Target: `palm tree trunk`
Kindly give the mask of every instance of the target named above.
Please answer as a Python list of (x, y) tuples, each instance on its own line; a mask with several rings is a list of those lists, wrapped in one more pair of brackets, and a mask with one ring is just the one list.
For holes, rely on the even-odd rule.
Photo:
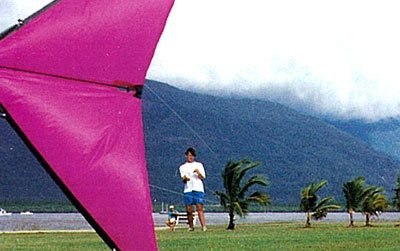
[(310, 227), (311, 225), (311, 214), (309, 209), (307, 212), (307, 216), (306, 223), (305, 227)]
[(228, 224), (227, 230), (234, 230), (235, 226), (234, 221), (234, 213), (233, 209), (229, 209), (229, 226)]
[(373, 225), (370, 224), (370, 215), (367, 211), (365, 214), (366, 218), (366, 222), (365, 226), (369, 227)]
[(349, 209), (349, 213), (350, 221), (349, 227), (354, 227), (354, 221), (353, 216), (354, 212), (353, 209)]

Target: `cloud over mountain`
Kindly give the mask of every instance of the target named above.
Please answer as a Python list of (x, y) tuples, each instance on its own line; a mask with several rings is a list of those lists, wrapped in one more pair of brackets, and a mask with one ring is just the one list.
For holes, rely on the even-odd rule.
[(375, 2), (371, 1), (356, 1), (351, 3), (344, 1), (327, 2), (313, 1), (247, 1), (177, 0), (149, 71), (149, 78), (163, 81), (182, 88), (204, 92), (213, 92), (224, 95), (240, 95), (274, 100), (293, 107), (301, 106), (318, 113), (336, 116), (342, 118), (362, 118), (372, 120), (400, 115), (400, 76), (397, 72), (397, 62), (400, 57), (400, 37), (395, 30), (400, 18), (395, 11), (396, 1)]

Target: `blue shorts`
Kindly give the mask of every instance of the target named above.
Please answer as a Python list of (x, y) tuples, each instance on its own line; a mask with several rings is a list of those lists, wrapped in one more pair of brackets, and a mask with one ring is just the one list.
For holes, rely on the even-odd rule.
[(184, 198), (185, 206), (200, 204), (204, 205), (204, 192), (194, 191), (190, 192), (184, 193)]

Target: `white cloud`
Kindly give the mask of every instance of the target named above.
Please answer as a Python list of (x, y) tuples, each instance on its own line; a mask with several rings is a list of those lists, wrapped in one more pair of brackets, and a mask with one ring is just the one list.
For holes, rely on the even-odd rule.
[(17, 23), (17, 19), (24, 19), (44, 6), (53, 0), (1, 0), (0, 5), (0, 31), (1, 31)]
[(149, 78), (167, 82), (182, 88), (200, 91), (212, 91), (221, 94), (234, 94), (276, 100), (291, 106), (305, 106), (317, 112), (347, 118), (356, 118), (375, 119), (400, 115), (400, 77), (397, 73), (397, 62), (400, 57), (400, 37), (396, 31), (400, 16), (396, 13), (397, 1), (311, 1), (217, 0), (176, 0), (175, 4), (148, 74)]
[[(344, 118), (363, 118), (372, 120), (394, 116), (400, 116), (400, 76), (397, 69), (400, 56), (400, 37), (397, 25), (400, 21), (397, 0), (385, 0), (381, 1), (365, 0), (344, 1), (292, 0), (271, 1), (267, 0), (176, 0), (172, 11), (148, 73), (148, 78), (166, 82), (181, 88), (197, 91), (213, 92), (222, 95), (238, 95), (275, 100), (293, 107), (302, 106), (322, 114), (329, 114)], [(22, 0), (2, 0), (0, 4), (0, 29), (14, 24), (18, 18), (24, 18), (51, 1), (47, 0), (26, 1)]]

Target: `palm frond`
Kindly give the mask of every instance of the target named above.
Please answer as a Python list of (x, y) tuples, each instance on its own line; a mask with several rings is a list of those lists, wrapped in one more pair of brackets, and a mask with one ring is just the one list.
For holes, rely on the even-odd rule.
[(249, 188), (255, 185), (267, 186), (268, 184), (268, 183), (265, 177), (257, 175), (252, 177), (251, 177), (243, 186), (239, 191), (239, 197), (243, 197), (246, 192), (247, 192)]
[(322, 207), (321, 207), (315, 211), (316, 212), (312, 214), (312, 216), (315, 220), (319, 220), (327, 216), (328, 211), (331, 210), (338, 209), (341, 207), (337, 205), (326, 205)]
[(245, 205), (241, 205), (239, 202), (235, 202), (234, 204), (233, 202), (233, 207), (235, 212), (241, 217), (245, 216), (245, 211), (243, 210), (243, 206)]
[(330, 196), (327, 196), (329, 197), (326, 197), (322, 199), (317, 203), (319, 204), (316, 204), (314, 210), (317, 210), (324, 207), (325, 205), (325, 204), (329, 203), (332, 199), (334, 197)]
[(326, 217), (328, 212), (327, 210), (319, 210), (315, 212), (310, 216), (314, 219), (317, 220), (319, 220)]
[(218, 191), (216, 191), (215, 194), (218, 198), (219, 196), (220, 202), (220, 204), (225, 208), (227, 208), (227, 204), (229, 203), (229, 196), (226, 194), (222, 192)]
[(261, 205), (266, 206), (270, 203), (270, 198), (268, 194), (267, 193), (257, 192), (259, 191), (255, 192), (246, 199), (249, 202), (255, 202)]
[(363, 214), (368, 213), (372, 215), (377, 215), (381, 212), (386, 210), (388, 206), (388, 201), (384, 195), (380, 193), (377, 193), (370, 195), (365, 201), (363, 204), (362, 210)]
[(365, 178), (361, 176), (356, 178), (351, 181), (344, 183), (343, 186), (342, 190), (344, 195), (346, 204), (346, 208), (349, 210), (351, 209), (355, 209), (359, 208), (361, 204), (364, 199), (364, 194), (363, 196), (364, 190), (364, 186)]
[(229, 161), (225, 167), (225, 168), (222, 175), (224, 182), (224, 186), (226, 190), (226, 193), (230, 195), (228, 196), (234, 197), (236, 196), (238, 192), (238, 188), (240, 184), (240, 180), (238, 180), (238, 176), (241, 167), (239, 163), (235, 162)]
[[(322, 219), (322, 218), (326, 217), (329, 210), (339, 208), (339, 206), (331, 204), (327, 205), (333, 198), (331, 195), (320, 200), (317, 192), (328, 183), (326, 180), (323, 180), (316, 184), (313, 182), (308, 185), (308, 186), (302, 189), (300, 194), (301, 196), (300, 207), (302, 211), (307, 212), (312, 212), (311, 217), (316, 220)], [(307, 219), (307, 224), (310, 225), (309, 219)]]
[(237, 162), (233, 161), (230, 161), (226, 164), (224, 169), (221, 173), (225, 190), (225, 193), (218, 191), (215, 194), (220, 198), (220, 202), (230, 213), (234, 212), (241, 217), (245, 216), (248, 212), (250, 203), (254, 202), (266, 205), (270, 200), (267, 193), (255, 192), (250, 196), (246, 196), (246, 192), (250, 189), (249, 188), (255, 185), (261, 185), (265, 186), (268, 184), (266, 179), (260, 175), (255, 175), (245, 182), (243, 180), (248, 171), (253, 168), (260, 164), (257, 162), (253, 162), (247, 159), (243, 159)]
[(378, 211), (385, 211), (387, 209), (388, 205), (388, 201), (386, 197), (382, 194), (375, 194), (373, 200), (373, 205), (377, 212)]
[[(319, 198), (317, 194), (318, 190), (319, 190), (328, 183), (327, 182), (326, 180), (323, 180), (318, 183), (314, 185), (314, 182), (311, 183), (301, 191), (301, 195), (300, 208), (303, 211), (315, 211), (317, 207), (318, 209), (318, 205), (317, 203)], [(325, 203), (327, 202), (323, 201), (321, 202)]]
[(248, 165), (243, 168), (244, 169), (241, 169), (238, 179), (240, 179), (240, 180), (245, 176), (247, 172), (253, 168), (254, 168), (260, 165), (260, 162), (252, 162), (249, 160), (243, 160), (242, 159), (241, 166), (246, 165)]
[(321, 207), (319, 210), (329, 210), (327, 211), (332, 210), (336, 210), (342, 208), (338, 205), (332, 204), (328, 205), (326, 205)]
[(396, 188), (394, 189), (395, 195), (392, 201), (394, 207), (398, 210), (400, 210), (400, 176), (398, 173), (397, 177)]
[(315, 185), (312, 183), (313, 187), (312, 185), (313, 191), (314, 193), (318, 192), (318, 190), (325, 186), (328, 182), (327, 180), (323, 180), (321, 181)]

